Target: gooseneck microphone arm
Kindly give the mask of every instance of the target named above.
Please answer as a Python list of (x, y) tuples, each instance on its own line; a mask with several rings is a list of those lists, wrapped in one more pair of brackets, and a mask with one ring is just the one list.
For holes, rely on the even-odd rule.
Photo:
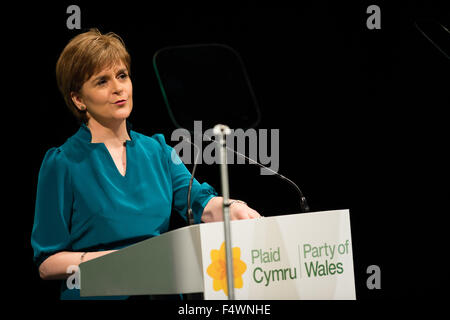
[(200, 149), (193, 143), (187, 139), (186, 140), (186, 141), (193, 145), (197, 150), (197, 155), (195, 156), (194, 163), (189, 183), (187, 198), (187, 215), (188, 225), (193, 225), (194, 223), (194, 219), (191, 206), (191, 193), (193, 181), (197, 164), (197, 160), (200, 153)]
[(194, 224), (194, 220), (191, 205), (191, 195), (192, 185), (194, 177), (195, 171), (197, 164), (198, 163), (194, 163), (194, 164), (190, 180), (188, 189), (187, 204), (187, 213), (188, 225), (192, 225)]
[[(249, 162), (269, 171), (282, 180), (287, 182), (294, 187), (299, 195), (300, 201), (300, 207), (302, 214), (310, 211), (306, 198), (299, 187), (293, 181), (288, 178), (269, 168), (246, 156), (232, 149), (227, 146), (226, 149), (229, 150), (245, 159), (249, 160)], [(192, 185), (194, 177), (197, 164), (197, 159), (200, 153), (200, 149), (193, 143), (188, 139), (184, 140), (193, 145), (197, 150), (197, 154), (195, 158), (192, 172), (190, 180), (188, 189), (187, 202), (187, 210), (188, 224), (190, 225), (194, 223), (193, 215), (191, 207), (191, 195)], [(207, 138), (212, 142), (219, 143), (207, 136), (203, 136)]]
[(258, 165), (259, 167), (267, 170), (274, 174), (279, 178), (287, 182), (295, 188), (299, 195), (300, 199), (300, 204), (301, 212), (304, 213), (309, 212), (309, 209), (310, 210), (305, 197), (304, 196), (300, 188), (291, 180), (284, 176), (265, 166), (243, 155), (236, 152), (234, 153), (238, 154), (247, 159), (254, 164)]

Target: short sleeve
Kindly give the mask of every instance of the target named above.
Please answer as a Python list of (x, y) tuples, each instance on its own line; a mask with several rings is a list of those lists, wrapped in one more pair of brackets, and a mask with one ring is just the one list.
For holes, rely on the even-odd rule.
[[(173, 190), (173, 198), (174, 208), (186, 221), (187, 217), (187, 198), (189, 183), (191, 176), (191, 174), (177, 154), (175, 149), (166, 144), (163, 134), (157, 134), (153, 136), (160, 144), (163, 148), (170, 172)], [(214, 188), (207, 183), (199, 183), (194, 177), (191, 193), (191, 206), (194, 216), (194, 223), (200, 223), (202, 214), (205, 207), (210, 199), (218, 195)]]
[(31, 238), (31, 244), (34, 252), (33, 261), (39, 266), (46, 259), (53, 254), (70, 248), (70, 219), (72, 211), (72, 205), (73, 197), (67, 160), (60, 148), (52, 148), (46, 153), (39, 172), (36, 198), (34, 223)]

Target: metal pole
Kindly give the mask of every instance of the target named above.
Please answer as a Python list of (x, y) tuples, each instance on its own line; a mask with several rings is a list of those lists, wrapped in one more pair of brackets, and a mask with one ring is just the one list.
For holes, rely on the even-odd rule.
[(223, 208), (224, 230), (225, 243), (226, 265), (228, 296), (228, 300), (235, 300), (234, 285), (234, 275), (232, 253), (230, 217), (229, 208), (230, 204), (229, 197), (229, 183), (226, 158), (227, 158), (226, 145), (226, 135), (232, 133), (228, 126), (219, 124), (214, 127), (213, 132), (219, 138), (220, 152), (221, 164), (220, 162), (221, 182), (223, 201)]

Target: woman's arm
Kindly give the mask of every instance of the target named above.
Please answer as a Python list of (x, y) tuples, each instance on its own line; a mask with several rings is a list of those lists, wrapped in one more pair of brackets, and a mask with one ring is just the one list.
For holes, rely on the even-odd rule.
[[(111, 250), (109, 251), (87, 252), (81, 259), (84, 252), (70, 252), (64, 251), (52, 255), (42, 262), (39, 268), (40, 277), (44, 280), (49, 280), (66, 279), (71, 275), (68, 271), (69, 266), (77, 266), (82, 262), (88, 261), (116, 251), (117, 250)], [(201, 218), (203, 222), (223, 221), (223, 213), (222, 209), (223, 199), (222, 197), (213, 197), (207, 204), (204, 210)], [(234, 202), (230, 207), (230, 212), (231, 220), (259, 218), (260, 216), (258, 212), (252, 209), (245, 204), (238, 202)]]
[[(213, 197), (207, 204), (204, 209), (201, 219), (204, 222), (208, 222), (223, 221), (223, 207), (222, 209), (223, 201), (223, 197)], [(231, 220), (250, 219), (257, 218), (261, 217), (259, 213), (245, 204), (240, 202), (234, 202), (230, 207), (230, 216)]]
[[(78, 266), (82, 262), (97, 258), (115, 251), (117, 250), (109, 250), (111, 251), (87, 252), (88, 253), (80, 252), (69, 252), (65, 251), (57, 253), (49, 257), (40, 264), (39, 271), (40, 277), (44, 280), (51, 280), (66, 279), (71, 275), (68, 271), (69, 266)], [(83, 259), (81, 259), (83, 254)]]

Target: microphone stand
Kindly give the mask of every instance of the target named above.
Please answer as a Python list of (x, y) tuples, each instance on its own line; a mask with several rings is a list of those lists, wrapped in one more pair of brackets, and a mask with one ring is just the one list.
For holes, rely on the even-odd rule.
[[(250, 161), (251, 164), (255, 164), (262, 168), (271, 172), (279, 178), (291, 184), (297, 191), (300, 197), (300, 204), (301, 212), (309, 212), (309, 207), (305, 198), (301, 190), (294, 182), (275, 171), (240, 153), (226, 146), (226, 135), (231, 134), (231, 130), (226, 125), (216, 125), (213, 130), (214, 135), (219, 136), (219, 142), (213, 140), (208, 136), (210, 142), (219, 143), (220, 148), (221, 166), (221, 178), (223, 198), (224, 233), (225, 237), (227, 277), (227, 281), (229, 296), (229, 300), (234, 300), (234, 280), (232, 260), (232, 252), (230, 231), (229, 200), (229, 192), (228, 175), (226, 159), (227, 159), (226, 150), (229, 150), (238, 155)], [(188, 225), (194, 225), (194, 220), (191, 205), (191, 191), (197, 163), (198, 156), (200, 155), (201, 151), (197, 146), (188, 139), (187, 142), (193, 145), (196, 150), (197, 148), (197, 155), (195, 156), (194, 165), (188, 187), (187, 204), (187, 219)], [(198, 294), (186, 294), (185, 297), (189, 300), (198, 300), (203, 299), (203, 293)]]
[(227, 282), (228, 292), (228, 300), (235, 300), (234, 285), (233, 258), (232, 260), (231, 230), (229, 206), (230, 208), (229, 193), (229, 183), (227, 165), (226, 161), (227, 157), (226, 148), (226, 135), (232, 134), (229, 126), (219, 124), (214, 127), (213, 132), (219, 138), (221, 164), (220, 162), (221, 183), (223, 200), (223, 209), (224, 231), (225, 243), (226, 265)]

